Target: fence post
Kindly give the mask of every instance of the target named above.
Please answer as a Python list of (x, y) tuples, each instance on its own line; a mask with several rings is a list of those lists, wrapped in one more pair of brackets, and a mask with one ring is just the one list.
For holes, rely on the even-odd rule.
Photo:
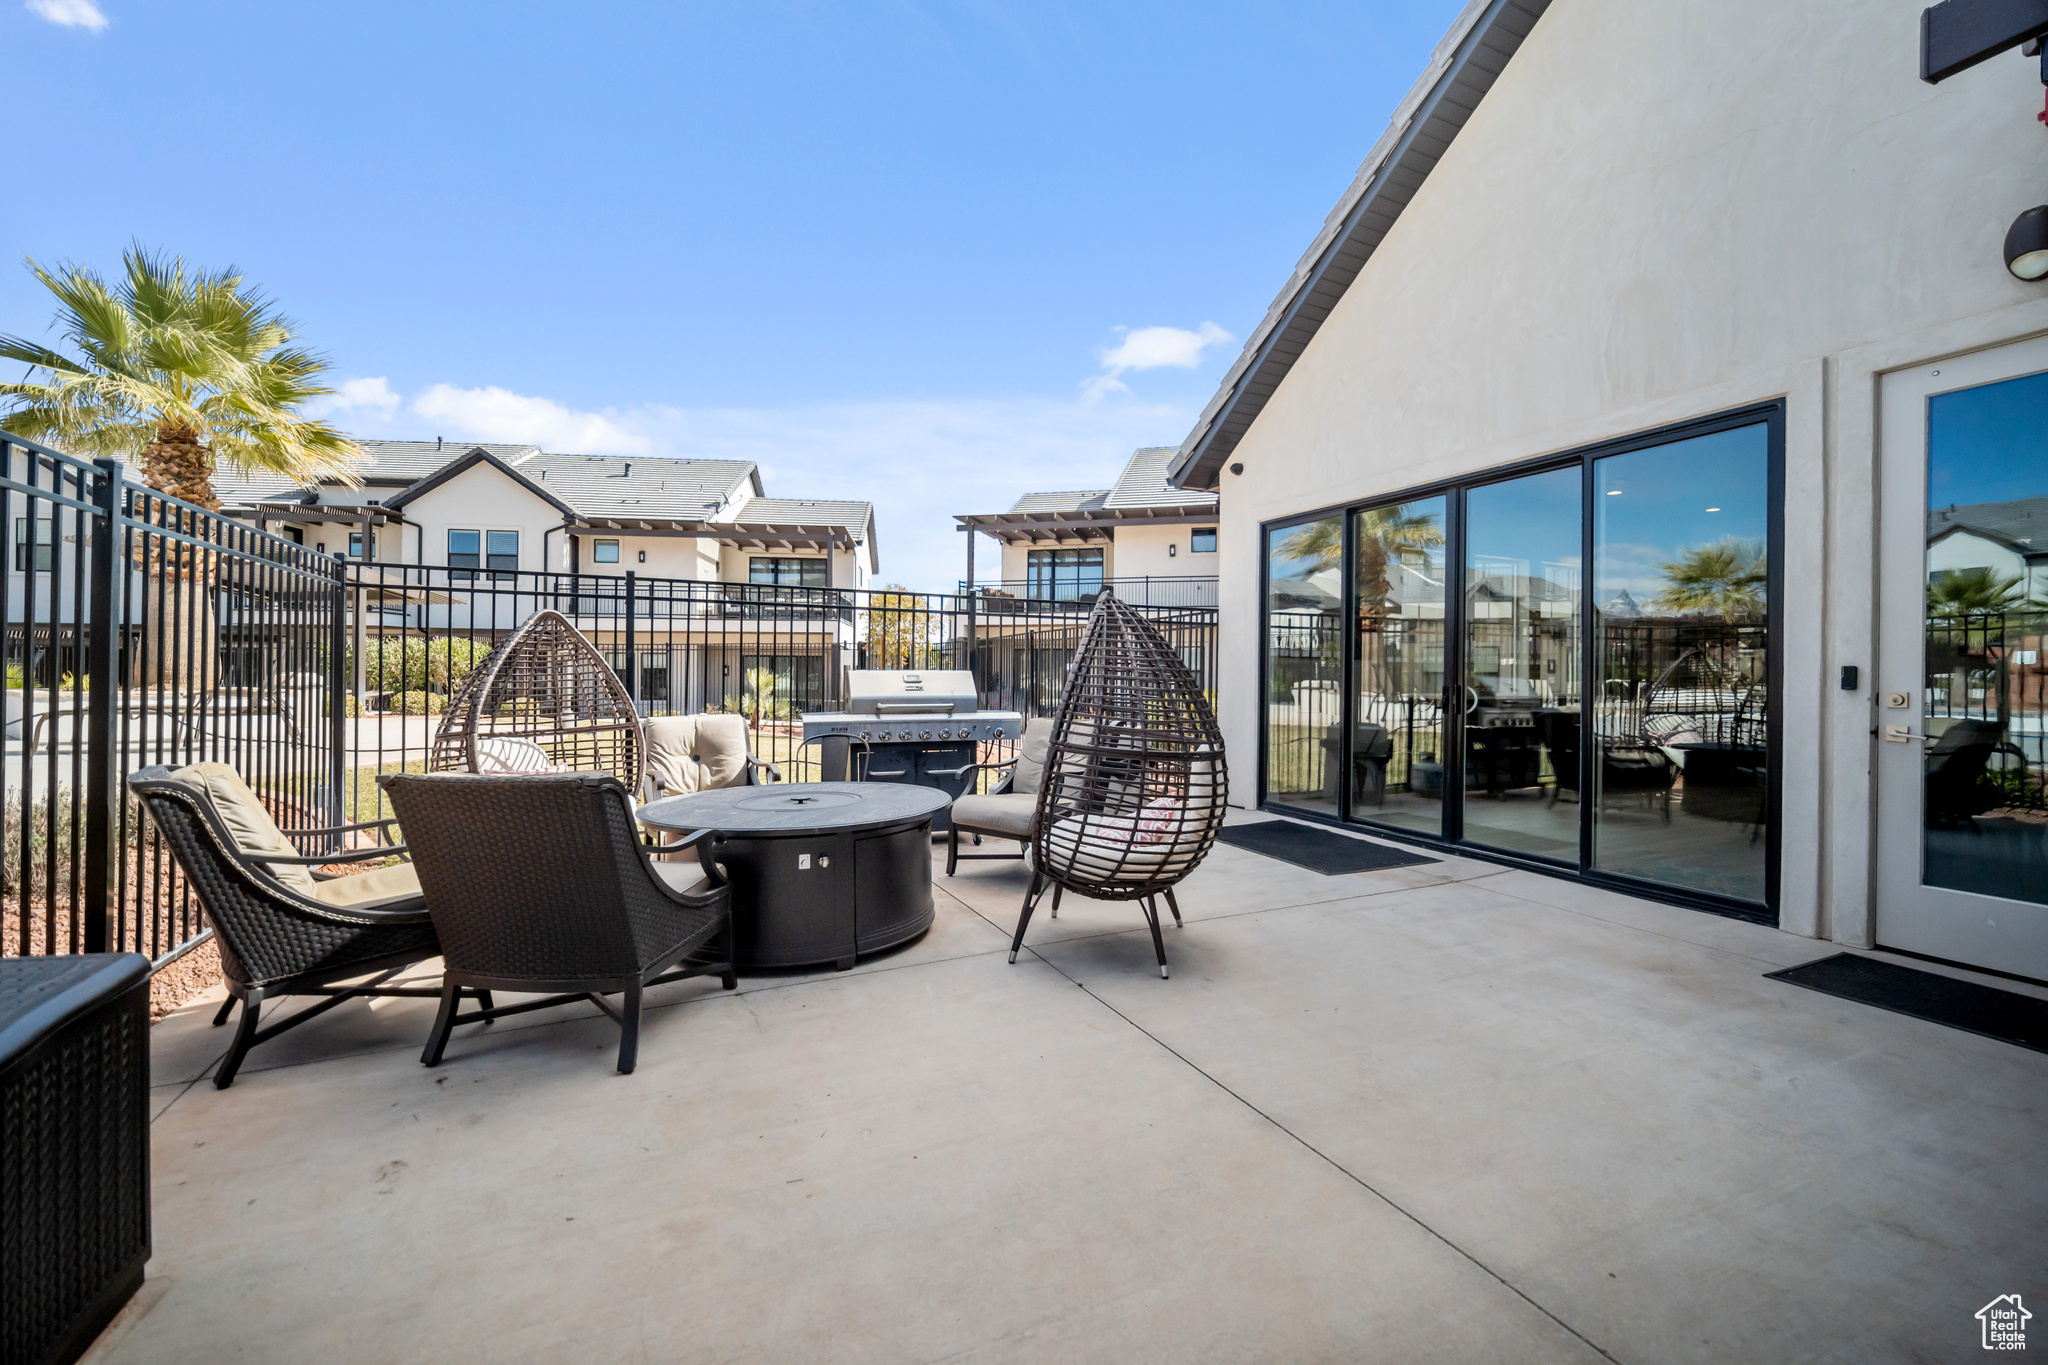
[[(331, 591), (328, 695), (329, 701), (329, 763), (332, 812), (328, 823), (333, 826), (348, 824), (349, 799), (342, 789), (346, 780), (346, 702), (348, 635), (347, 561), (337, 556), (333, 561), (334, 582)], [(336, 834), (333, 839), (335, 852), (346, 848), (346, 835)], [(360, 621), (361, 604), (359, 600), (357, 610)]]
[(86, 796), (86, 859), (83, 904), (83, 951), (92, 954), (111, 950), (110, 909), (115, 896), (115, 829), (124, 786), (116, 747), (115, 720), (119, 697), (119, 641), (122, 629), (119, 553), (122, 526), (121, 501), (124, 468), (118, 460), (98, 459), (92, 499), (95, 509), (90, 561), (89, 631), (85, 667), (87, 677)]
[(625, 638), (626, 672), (624, 680), (636, 713), (639, 709), (638, 666), (635, 621), (635, 603), (637, 584), (636, 570), (628, 570), (625, 575)]

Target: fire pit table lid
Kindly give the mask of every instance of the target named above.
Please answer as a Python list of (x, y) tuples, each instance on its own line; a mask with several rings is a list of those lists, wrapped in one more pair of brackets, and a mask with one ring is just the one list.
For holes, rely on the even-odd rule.
[(872, 828), (883, 825), (928, 818), (949, 806), (951, 798), (941, 790), (904, 784), (824, 782), (734, 787), (667, 798), (639, 808), (640, 822), (662, 829), (679, 830), (714, 828), (733, 834), (814, 834)]

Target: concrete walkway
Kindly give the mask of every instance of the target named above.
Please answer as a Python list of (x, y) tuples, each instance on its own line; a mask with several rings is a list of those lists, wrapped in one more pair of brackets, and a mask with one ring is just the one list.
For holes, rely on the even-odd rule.
[(1013, 967), (1003, 960), (1024, 876), (1017, 862), (963, 864), (926, 939), (848, 972), (664, 987), (631, 1078), (613, 1073), (614, 1026), (581, 1007), (463, 1031), (439, 1070), (418, 1065), (427, 1002), (356, 1003), (256, 1051), (229, 1092), (202, 1083), (226, 1041), (201, 1000), (155, 1031), (155, 1255), (144, 1290), (88, 1358), (94, 1362), (721, 1361), (1905, 1361), (1977, 1358), (1977, 1308), (2006, 1292), (2048, 1305), (2048, 1056), (1762, 979), (1832, 949), (1766, 929), (1467, 861), (1328, 878), (1223, 846), (1182, 891), (1187, 928), (1167, 931), (1174, 978), (1161, 982), (1134, 908), (1071, 899)]

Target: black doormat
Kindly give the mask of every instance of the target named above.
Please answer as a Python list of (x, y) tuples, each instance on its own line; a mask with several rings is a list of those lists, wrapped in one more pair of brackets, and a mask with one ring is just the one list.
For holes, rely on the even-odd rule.
[(1883, 961), (1844, 953), (1765, 975), (1788, 983), (2048, 1053), (2048, 1001)]
[(1442, 861), (1435, 858), (1285, 820), (1274, 820), (1258, 823), (1226, 826), (1217, 836), (1224, 843), (1330, 876)]

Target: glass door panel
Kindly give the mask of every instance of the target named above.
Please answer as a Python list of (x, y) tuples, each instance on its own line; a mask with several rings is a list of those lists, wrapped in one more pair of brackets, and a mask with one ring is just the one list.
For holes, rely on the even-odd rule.
[(1577, 863), (1580, 854), (1579, 803), (1581, 657), (1582, 465), (1473, 489), (1466, 495), (1464, 605), (1464, 838), (1493, 847)]
[(1441, 496), (1353, 513), (1353, 590), (1357, 609), (1350, 642), (1353, 665), (1352, 742), (1347, 765), (1351, 815), (1356, 818), (1432, 834), (1442, 833), (1446, 762), (1444, 718), (1447, 499)]
[(1267, 533), (1266, 797), (1270, 801), (1313, 809), (1333, 817), (1337, 816), (1341, 758), (1342, 518), (1335, 515)]
[(1594, 461), (1596, 647), (1594, 868), (1758, 903), (1766, 901), (1766, 795), (1768, 643), (1769, 427), (1761, 422)]

